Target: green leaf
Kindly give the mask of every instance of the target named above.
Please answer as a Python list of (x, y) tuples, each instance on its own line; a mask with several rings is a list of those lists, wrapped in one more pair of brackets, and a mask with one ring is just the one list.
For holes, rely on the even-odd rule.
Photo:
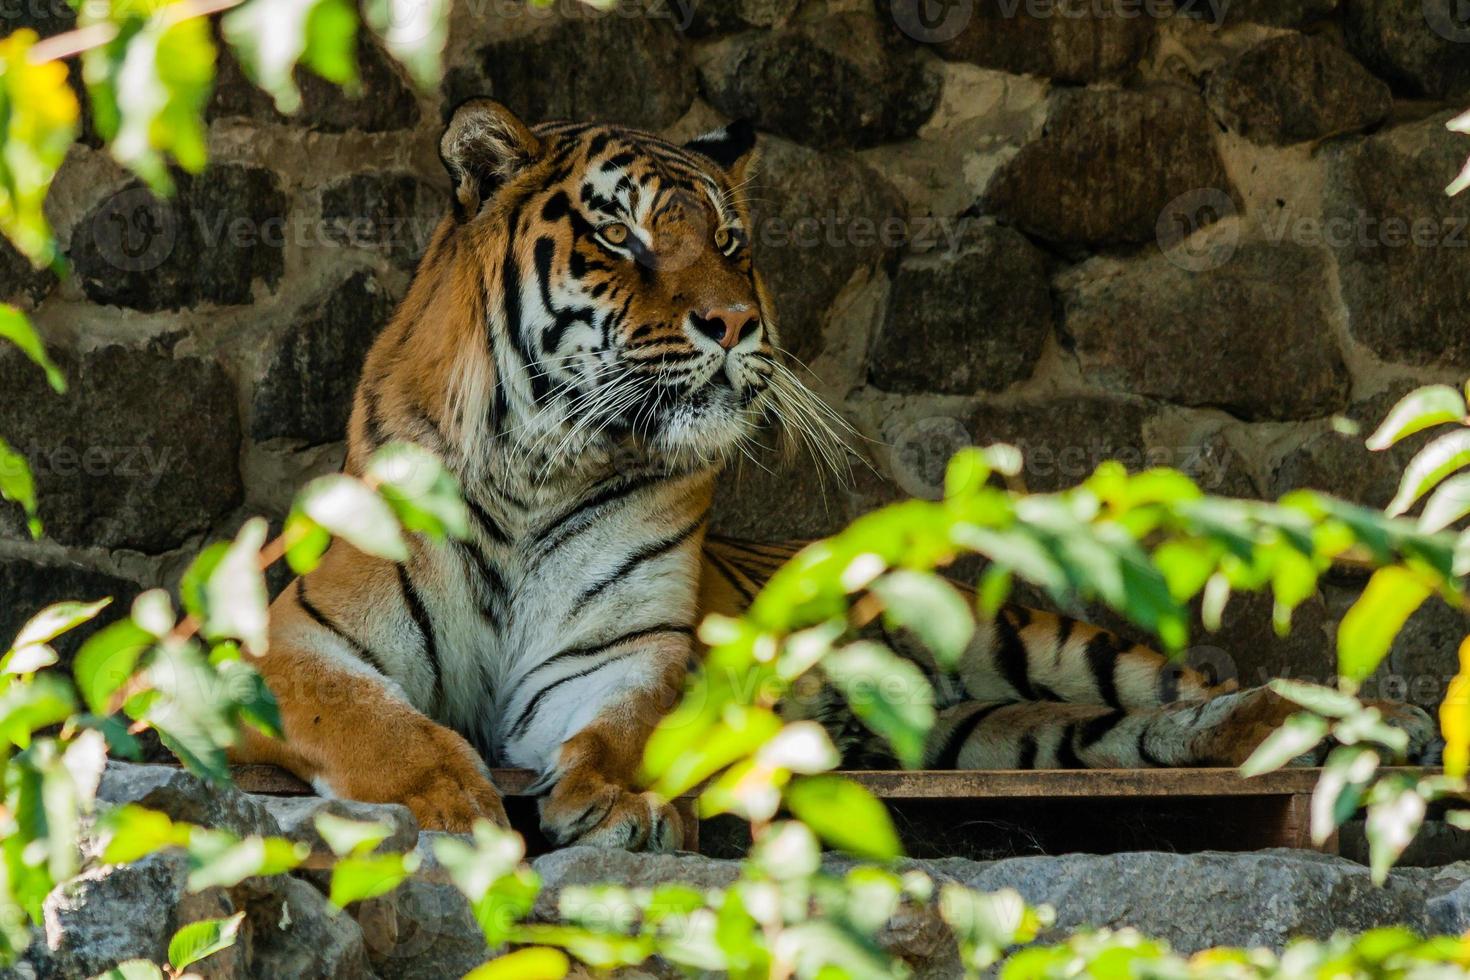
[(450, 14), (447, 0), (366, 0), (363, 6), (366, 21), (383, 42), (388, 51), (408, 69), (410, 75), (421, 89), (428, 91), (437, 86), (441, 72), (441, 57), (445, 42)]
[(1426, 811), (1426, 802), (1418, 793), (1412, 783), (1384, 782), (1375, 787), (1366, 822), (1366, 834), (1369, 845), (1371, 874), (1374, 882), (1379, 885), (1384, 882), (1390, 869), (1416, 835), (1423, 822)]
[(278, 111), (288, 115), (298, 111), (301, 101), (294, 75), (299, 62), (327, 80), (356, 90), (357, 17), (354, 5), (343, 0), (253, 0), (221, 18), (221, 32), (235, 52), (247, 77), (273, 96)]
[(1434, 492), (1424, 506), (1418, 524), (1419, 531), (1433, 533), (1444, 529), (1457, 522), (1470, 513), (1470, 473), (1454, 475), (1443, 482)]
[(1362, 705), (1355, 696), (1328, 687), (1285, 679), (1274, 679), (1267, 685), (1278, 695), (1317, 714), (1330, 718), (1343, 718), (1362, 710)]
[(281, 838), (252, 836), (241, 839), (227, 832), (195, 827), (190, 829), (187, 846), (191, 867), (187, 883), (189, 890), (196, 892), (215, 887), (230, 888), (247, 878), (280, 874), (295, 868), (309, 855), (309, 846)]
[(886, 739), (902, 763), (911, 769), (922, 765), (925, 740), (935, 720), (932, 688), (918, 666), (875, 643), (860, 641), (829, 654), (822, 664), (822, 669), (840, 691), (856, 715), (873, 731)]
[(1031, 941), (1055, 919), (1050, 907), (1031, 908), (1020, 894), (1009, 888), (990, 893), (980, 893), (953, 882), (942, 885), (940, 891), (939, 910), (942, 918), (950, 926), (959, 942), (964, 961), (972, 970), (984, 971), (998, 961), (1008, 948)]
[(316, 522), (299, 511), (293, 511), (288, 517), (283, 530), (286, 562), (297, 575), (306, 575), (317, 567), (332, 542), (331, 534)]
[(115, 864), (131, 863), (158, 851), (171, 847), (188, 845), (190, 827), (184, 824), (176, 824), (166, 815), (135, 804), (127, 804), (108, 811), (101, 822), (104, 840), (102, 858), (106, 863)]
[(11, 646), (11, 650), (18, 650), (28, 646), (48, 643), (57, 637), (91, 620), (103, 609), (111, 603), (112, 598), (104, 598), (93, 602), (62, 601), (48, 606), (28, 620), (16, 636)]
[(1337, 635), (1338, 671), (1345, 678), (1360, 682), (1373, 673), (1389, 650), (1393, 641), (1409, 617), (1429, 596), (1431, 589), (1415, 574), (1400, 566), (1390, 566), (1374, 572), (1362, 594), (1341, 620)]
[(1470, 429), (1461, 429), (1439, 437), (1418, 452), (1405, 469), (1397, 493), (1386, 509), (1387, 515), (1396, 516), (1404, 513), (1446, 477), (1470, 463)]
[(367, 854), (390, 836), (393, 828), (386, 821), (362, 821), (345, 818), (324, 811), (316, 815), (313, 822), (318, 832), (334, 853), (340, 857)]
[(202, 114), (213, 87), (216, 51), (207, 18), (179, 18), (165, 6), (132, 3), (127, 0), (114, 0), (109, 4), (86, 5), (79, 20), (80, 27), (100, 22), (115, 24), (118, 28), (113, 40), (89, 48), (82, 53), (83, 75), (91, 97), (94, 121), (116, 159), (136, 173), (158, 193), (169, 193), (174, 185), (167, 169), (170, 156), (185, 172), (200, 173), (207, 160), (207, 133)]
[(300, 492), (295, 507), (328, 532), (343, 539), (364, 553), (396, 562), (407, 561), (409, 554), (393, 510), (384, 500), (360, 481), (347, 476), (335, 475), (315, 479)]
[(129, 619), (110, 624), (88, 638), (78, 652), (73, 665), (73, 673), (78, 690), (91, 711), (98, 715), (111, 714), (111, 698), (133, 674), (140, 659), (155, 643), (154, 637)]
[(1384, 421), (1367, 441), (1367, 449), (1378, 451), (1385, 450), (1407, 437), (1435, 425), (1462, 420), (1467, 412), (1464, 396), (1456, 388), (1446, 385), (1429, 385), (1417, 389), (1404, 396), (1390, 411)]
[(1376, 752), (1361, 746), (1338, 747), (1330, 753), (1311, 799), (1310, 812), (1310, 828), (1313, 841), (1319, 845), (1327, 841), (1333, 832), (1355, 814), (1378, 765), (1379, 758)]
[(0, 498), (20, 505), (27, 516), (28, 528), (33, 538), (40, 538), (42, 527), (38, 517), (34, 481), (29, 465), (25, 457), (13, 449), (4, 439), (0, 437)]
[(329, 893), (329, 902), (340, 908), (352, 903), (381, 895), (393, 890), (418, 867), (420, 860), (417, 854), (411, 852), (407, 854), (387, 854), (347, 857), (337, 863), (333, 869)]
[(1240, 768), (1241, 775), (1248, 777), (1258, 775), (1279, 769), (1318, 746), (1328, 733), (1329, 727), (1328, 721), (1314, 714), (1298, 713), (1289, 717), (1283, 725), (1263, 741)]
[(974, 634), (975, 624), (968, 603), (959, 591), (935, 574), (898, 570), (889, 573), (872, 582), (871, 589), (883, 602), (886, 621), (891, 628), (907, 629), (917, 636), (942, 667), (952, 670), (958, 663)]
[(425, 533), (436, 539), (447, 537), (463, 540), (470, 536), (469, 511), (463, 500), (458, 482), (438, 457), (418, 446), (404, 443), (393, 443), (378, 451), (369, 462), (366, 477), (393, 509), (405, 529)]
[(245, 915), (243, 911), (226, 918), (207, 919), (188, 924), (176, 931), (169, 944), (168, 951), (168, 961), (175, 971), (182, 972), (185, 968), (235, 944), (240, 926)]
[(71, 687), (65, 680), (48, 672), (42, 672), (27, 682), (11, 684), (0, 689), (0, 737), (23, 749), (30, 745), (33, 733), (67, 720), (76, 707)]
[(13, 342), (37, 365), (44, 371), (49, 385), (58, 393), (64, 393), (67, 387), (65, 378), (46, 352), (45, 348), (25, 314), (12, 305), (0, 303), (0, 338)]
[(233, 638), (241, 640), (248, 651), (257, 655), (265, 654), (268, 648), (268, 604), (267, 591), (260, 565), (262, 548), (268, 532), (268, 526), (264, 518), (255, 518), (246, 522), (232, 543), (218, 556), (203, 585), (204, 609), (204, 634), (211, 639)]
[(35, 265), (49, 265), (57, 258), (57, 251), (43, 209), (47, 191), (77, 132), (80, 112), (78, 102), (67, 81), (67, 66), (61, 61), (32, 63), (28, 51), (38, 39), (36, 32), (25, 27), (0, 40), (0, 146), (5, 147), (0, 159), (0, 231)]
[(570, 969), (570, 961), (562, 951), (548, 947), (527, 947), (498, 957), (472, 970), (464, 976), (464, 980), (560, 980), (567, 975)]
[(829, 844), (859, 856), (882, 860), (894, 859), (902, 854), (902, 847), (886, 807), (866, 789), (843, 777), (822, 775), (799, 778), (786, 789), (785, 800), (792, 813)]
[(164, 980), (163, 973), (159, 967), (151, 961), (143, 959), (136, 959), (122, 962), (104, 973), (96, 975), (92, 980)]

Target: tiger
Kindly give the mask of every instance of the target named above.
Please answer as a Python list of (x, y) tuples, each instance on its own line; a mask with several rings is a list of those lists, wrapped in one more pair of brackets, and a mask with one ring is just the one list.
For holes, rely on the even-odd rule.
[[(404, 441), (430, 452), (459, 480), (470, 518), (468, 539), (439, 541), (415, 533), (404, 561), (369, 556), (342, 538), (271, 603), (269, 649), (258, 665), (280, 708), (281, 739), (248, 730), (230, 753), (234, 762), (281, 765), (327, 796), (406, 805), (423, 829), (465, 832), (478, 820), (507, 823), (489, 764), (534, 770), (540, 827), (551, 842), (667, 852), (683, 838), (678, 813), (637, 781), (643, 747), (701, 660), (696, 626), (708, 613), (738, 614), (794, 545), (746, 545), (709, 534), (710, 506), (727, 465), (767, 432), (829, 452), (843, 441), (832, 413), (801, 380), (781, 346), (772, 300), (753, 262), (750, 196), (757, 151), (754, 127), (738, 120), (682, 144), (625, 127), (557, 121), (528, 125), (504, 105), (485, 97), (461, 103), (450, 115), (438, 146), (453, 192), (403, 300), (365, 357), (348, 424), (345, 473), (361, 476), (376, 449)], [(1097, 627), (1041, 610), (1007, 608), (980, 625), (955, 675), (936, 677), (938, 718), (925, 753), (928, 767), (1000, 768), (1234, 765), (1247, 756), (1292, 708), (1267, 690), (1237, 691)], [(1424, 713), (1397, 707), (1394, 718), (1424, 750), (1435, 730)], [(854, 758), (873, 745), (831, 725)]]

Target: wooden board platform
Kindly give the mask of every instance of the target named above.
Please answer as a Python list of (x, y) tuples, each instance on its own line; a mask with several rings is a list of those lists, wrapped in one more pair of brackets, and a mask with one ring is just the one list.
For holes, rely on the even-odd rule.
[[(1152, 848), (1175, 850), (1247, 850), (1275, 846), (1314, 848), (1309, 837), (1309, 801), (1321, 769), (1289, 769), (1246, 779), (1233, 769), (1147, 769), (1139, 770), (939, 771), (868, 771), (843, 773), (889, 803), (912, 852), (952, 853), (971, 843), (982, 854), (1006, 852), (999, 839), (1011, 831), (1027, 840), (1023, 852), (1106, 851)], [(528, 770), (496, 769), (491, 774), (505, 797), (512, 820), (537, 851), (534, 802), (527, 790), (536, 776)], [(236, 785), (244, 791), (274, 795), (310, 795), (311, 787), (285, 771), (271, 766), (239, 766), (234, 769)], [(691, 794), (674, 801), (687, 827), (686, 850), (700, 850), (701, 824), (696, 818)], [(714, 853), (737, 853), (741, 846), (738, 825), (726, 819), (723, 830), (707, 842)], [(1335, 839), (1319, 849), (1336, 851)]]

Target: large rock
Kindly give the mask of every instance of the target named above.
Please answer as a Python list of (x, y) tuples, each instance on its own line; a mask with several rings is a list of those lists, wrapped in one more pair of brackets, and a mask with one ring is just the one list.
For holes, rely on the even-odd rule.
[[(899, 31), (916, 41), (934, 44), (943, 56), (1013, 73), (1034, 74), (1071, 82), (1086, 82), (1121, 75), (1133, 66), (1145, 51), (1154, 33), (1154, 19), (1128, 0), (1056, 0), (1041, 4), (1020, 0), (985, 0), (932, 7), (942, 13), (937, 19), (924, 9), (924, 0), (882, 0)], [(1032, 11), (1046, 11), (1044, 16), (1033, 15)]]
[(851, 156), (827, 155), (775, 138), (762, 139), (763, 161), (752, 190), (754, 260), (773, 296), (783, 347), (807, 362), (823, 348), (822, 325), (838, 294), (860, 269), (870, 270), (894, 256), (907, 235), (900, 195), (877, 174)]
[(1274, 37), (1255, 46), (1210, 74), (1204, 93), (1210, 108), (1227, 128), (1257, 143), (1287, 144), (1361, 130), (1384, 120), (1392, 106), (1390, 87), (1372, 76), (1342, 48), (1315, 37), (1293, 33)]
[(1144, 91), (1071, 89), (1058, 92), (1041, 137), (1026, 145), (998, 171), (982, 198), (983, 209), (1040, 238), (1061, 243), (1095, 244), (1154, 240), (1167, 205), (1188, 192), (1210, 191), (1231, 197), (1233, 190), (1213, 143), (1213, 125), (1198, 94), (1180, 88), (1161, 87)]
[(1470, 292), (1445, 286), (1470, 276), (1470, 236), (1463, 198), (1447, 198), (1442, 189), (1465, 162), (1470, 140), (1445, 130), (1448, 113), (1392, 129), (1344, 148), (1333, 158), (1324, 216), (1326, 241), (1337, 250), (1350, 332), (1383, 360), (1470, 370)]
[[(36, 479), (39, 509), (48, 537), (66, 544), (157, 553), (175, 548), (233, 509), (243, 497), (238, 462), (240, 430), (233, 384), (214, 360), (170, 356), (161, 349), (133, 350), (110, 345), (80, 355), (61, 350), (52, 352), (71, 385), (64, 397), (51, 392), (34, 366), (11, 348), (0, 348), (0, 389), (6, 392), (5, 438), (28, 459)], [(25, 534), (17, 517), (0, 511), (0, 527), (16, 538)]]
[(448, 197), (440, 190), (408, 172), (354, 174), (332, 181), (321, 193), (321, 215), (327, 240), (351, 247), (385, 253), (399, 268), (412, 269), (422, 255), (437, 225), (448, 210)]
[(65, 600), (93, 601), (111, 596), (114, 602), (91, 622), (65, 634), (53, 643), (65, 660), (85, 639), (102, 626), (127, 614), (140, 588), (136, 582), (76, 565), (64, 564), (53, 565), (16, 558), (0, 559), (0, 643), (0, 647), (6, 647), (22, 626), (46, 605)]
[(354, 392), (368, 350), (381, 327), (388, 321), (392, 306), (386, 290), (371, 273), (359, 270), (332, 291), (303, 323), (294, 318), (276, 331), (264, 370), (253, 390), (250, 432), (255, 440), (283, 437), (319, 444), (344, 440)]
[(265, 978), (302, 978), (306, 980), (360, 980), (374, 976), (364, 935), (352, 917), (330, 906), (319, 890), (304, 881), (287, 876), (263, 883), (260, 900), (250, 907), (250, 931), (247, 937), (248, 969), (241, 971), (241, 976)]
[(775, 453), (760, 454), (755, 461), (740, 461), (724, 476), (716, 493), (711, 520), (711, 532), (753, 541), (777, 541), (809, 539), (836, 533), (860, 516), (903, 496), (891, 480), (856, 457), (849, 457), (850, 467), (834, 474), (801, 446), (792, 459), (784, 459)]
[(1288, 419), (1321, 416), (1346, 406), (1350, 379), (1332, 330), (1333, 312), (1325, 257), (1319, 252), (1288, 244), (1246, 243), (1220, 265), (1196, 272), (1184, 269), (1160, 253), (1124, 262), (1100, 259), (1078, 268), (1062, 291), (1065, 333), (1086, 377), (1110, 386), (1187, 405), (1220, 407), (1248, 419)]
[(373, 971), (384, 980), (417, 980), (424, 977), (460, 977), (491, 956), (466, 897), (452, 885), (412, 878), (385, 896), (362, 903), (355, 914)]
[(800, 6), (800, 0), (724, 0), (718, 3), (697, 3), (684, 5), (668, 4), (669, 12), (675, 16), (675, 27), (692, 37), (703, 37), (714, 34), (730, 33), (748, 28), (777, 26), (789, 20)]
[(1023, 857), (983, 864), (957, 861), (935, 863), (971, 888), (987, 891), (1013, 887), (1031, 904), (1047, 903), (1057, 910), (1056, 932), (1067, 933), (1087, 927), (1134, 927), (1186, 953), (1219, 945), (1279, 948), (1296, 936), (1326, 939), (1336, 930), (1362, 931), (1387, 924), (1404, 924), (1423, 932), (1430, 925), (1426, 905), (1425, 873), (1398, 872), (1382, 887), (1373, 885), (1366, 867), (1335, 857), (1300, 851), (1272, 850), (1257, 853), (1184, 855), (1149, 852), (1101, 856)]
[[(36, 958), (43, 960), (42, 975), (58, 977), (91, 977), (129, 959), (142, 958), (166, 964), (168, 944), (174, 932), (188, 922), (231, 915), (236, 909), (226, 894), (216, 887), (193, 895), (186, 890), (188, 859), (179, 852), (150, 855), (130, 865), (96, 867), (53, 890), (44, 902), (45, 950), (36, 949)], [(212, 976), (238, 976), (243, 952), (237, 948), (220, 953), (220, 962), (210, 963)]]
[(1346, 434), (1327, 424), (1321, 425), (1278, 458), (1270, 474), (1270, 496), (1278, 497), (1292, 490), (1307, 488), (1323, 490), (1353, 502), (1377, 509), (1385, 507), (1393, 497), (1404, 469), (1416, 453), (1437, 434), (1432, 430), (1410, 436), (1387, 451), (1369, 451), (1363, 443), (1402, 397), (1418, 386), (1408, 382), (1399, 382), (1371, 396), (1354, 402), (1343, 414), (1360, 429), (1356, 434)]
[(301, 106), (289, 117), (279, 114), (271, 97), (246, 78), (230, 49), (222, 47), (214, 92), (206, 112), (208, 118), (244, 117), (262, 122), (300, 125), (319, 132), (338, 133), (350, 131), (379, 132), (410, 128), (418, 122), (420, 115), (416, 97), (392, 62), (364, 33), (358, 44), (357, 66), (361, 85), (356, 96), (301, 67), (294, 74), (301, 96)]
[(670, 22), (662, 19), (627, 16), (615, 9), (605, 16), (583, 16), (558, 22), (528, 35), (497, 41), (480, 50), (480, 73), (489, 91), (467, 92), (474, 82), (460, 78), (450, 90), (450, 99), (469, 94), (491, 94), (531, 123), (554, 119), (594, 122), (613, 122), (645, 129), (660, 129), (678, 120), (692, 103), (698, 86), (685, 44)]
[[(1013, 405), (985, 403), (978, 407), (969, 418), (966, 427), (976, 446), (1004, 442), (1021, 448), (1025, 464), (1021, 475), (1027, 488), (1034, 492), (1050, 492), (1080, 484), (1105, 460), (1118, 460), (1133, 471), (1153, 464), (1143, 429), (1152, 412), (1152, 407), (1139, 399), (1063, 396)], [(901, 452), (902, 444), (895, 444), (895, 450)]]
[(1175, 11), (1206, 21), (1215, 26), (1248, 22), (1281, 27), (1294, 27), (1331, 16), (1341, 4), (1343, 0), (1175, 0)]
[(1457, 0), (1362, 0), (1346, 4), (1345, 34), (1350, 47), (1369, 68), (1386, 77), (1407, 94), (1445, 98), (1461, 97), (1470, 91), (1470, 61), (1464, 57), (1465, 43), (1470, 40), (1470, 26), (1461, 13)]
[(750, 118), (761, 128), (813, 146), (855, 148), (912, 136), (932, 113), (939, 94), (940, 74), (920, 50), (893, 36), (866, 13), (850, 12), (831, 16), (786, 30), (751, 32), (719, 43), (701, 54), (700, 69), (707, 100), (728, 116)]
[(228, 831), (240, 836), (280, 834), (281, 827), (270, 806), (257, 797), (227, 787), (211, 786), (185, 769), (170, 765), (136, 764), (113, 760), (108, 762), (97, 793), (98, 800), (113, 805), (137, 804), (166, 814), (175, 820)]
[[(1054, 905), (1058, 924), (1042, 941), (1090, 927), (1135, 927), (1187, 953), (1217, 945), (1266, 946), (1278, 949), (1296, 935), (1326, 940), (1337, 929), (1360, 931), (1397, 923), (1426, 933), (1436, 923), (1457, 923), (1466, 919), (1464, 894), (1453, 889), (1466, 872), (1464, 864), (1436, 872), (1405, 868), (1392, 874), (1382, 888), (1372, 884), (1367, 867), (1340, 858), (1303, 851), (1271, 850), (1261, 852), (1178, 854), (1153, 852), (1013, 858), (994, 861), (951, 859), (907, 862), (940, 881), (957, 881), (984, 892), (1013, 887), (1030, 903)], [(724, 887), (739, 873), (737, 864), (685, 855), (644, 856), (573, 847), (537, 859), (533, 865), (547, 886), (533, 913), (539, 919), (553, 918), (557, 893), (561, 887), (611, 881), (639, 887), (684, 880), (698, 887)], [(892, 922), (883, 937), (890, 952), (904, 954), (923, 929), (894, 929)], [(852, 862), (829, 856), (828, 869), (841, 874)]]
[(143, 311), (174, 310), (206, 304), (235, 305), (252, 303), (257, 282), (273, 290), (282, 275), (287, 205), (278, 177), (268, 169), (217, 163), (198, 176), (176, 173), (176, 195), (162, 202), (137, 181), (129, 184), (94, 207), (73, 229), (70, 256), (78, 282), (92, 302), (129, 307)]
[(971, 226), (953, 248), (933, 251), (906, 259), (894, 274), (887, 317), (870, 354), (869, 377), (874, 386), (890, 391), (970, 394), (980, 391), (998, 391), (1030, 376), (1053, 325), (1053, 310), (1044, 256), (1021, 233), (1000, 226)]
[(322, 798), (317, 796), (283, 797), (247, 795), (249, 801), (264, 808), (276, 823), (281, 835), (306, 844), (317, 852), (325, 852), (329, 847), (316, 828), (315, 822), (318, 816), (325, 814), (340, 818), (364, 822), (380, 822), (390, 827), (390, 832), (377, 849), (384, 852), (403, 852), (411, 850), (416, 846), (419, 836), (418, 824), (405, 806), (394, 804), (374, 804), (351, 800)]

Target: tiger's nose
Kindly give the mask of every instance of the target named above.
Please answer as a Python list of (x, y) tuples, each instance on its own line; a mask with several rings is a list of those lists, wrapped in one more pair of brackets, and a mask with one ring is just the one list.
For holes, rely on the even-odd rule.
[(753, 332), (759, 324), (759, 316), (753, 310), (725, 307), (708, 309), (703, 314), (691, 313), (691, 323), (698, 332), (717, 342), (722, 348), (729, 350)]

